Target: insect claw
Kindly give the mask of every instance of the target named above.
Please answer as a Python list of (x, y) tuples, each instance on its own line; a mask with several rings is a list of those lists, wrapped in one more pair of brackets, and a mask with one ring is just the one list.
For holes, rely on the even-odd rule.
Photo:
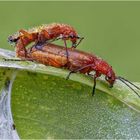
[(111, 88), (113, 88), (113, 85), (108, 86)]
[(96, 78), (97, 78), (95, 74), (94, 76), (94, 83), (92, 92), (92, 96), (96, 95), (95, 94), (96, 82)]
[(69, 73), (66, 78), (66, 80), (68, 80), (71, 74), (75, 72), (73, 71), (69, 72)]
[(96, 95), (95, 94), (95, 88), (92, 92), (92, 96)]
[(69, 78), (69, 74), (66, 78), (67, 81)]
[(66, 78), (66, 80), (69, 80), (69, 73)]

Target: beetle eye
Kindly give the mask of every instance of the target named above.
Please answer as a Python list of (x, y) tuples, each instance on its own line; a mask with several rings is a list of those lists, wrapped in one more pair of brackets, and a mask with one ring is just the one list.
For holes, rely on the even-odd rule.
[(68, 36), (73, 39), (75, 37), (72, 35)]
[(109, 81), (112, 77), (108, 77)]
[(108, 80), (106, 81), (111, 80), (112, 77), (108, 77), (107, 75), (106, 80)]

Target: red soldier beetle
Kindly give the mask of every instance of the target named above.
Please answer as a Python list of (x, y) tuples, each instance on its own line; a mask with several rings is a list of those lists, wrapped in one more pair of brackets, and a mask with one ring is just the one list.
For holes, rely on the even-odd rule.
[[(26, 46), (30, 44), (31, 42), (35, 42), (36, 46), (38, 46), (38, 49), (41, 49), (43, 44), (46, 42), (50, 43), (51, 42), (61, 39), (64, 41), (64, 45), (66, 49), (67, 59), (68, 61), (68, 56), (67, 45), (66, 40), (70, 40), (72, 43), (72, 48), (76, 48), (84, 38), (79, 36), (75, 30), (72, 26), (66, 24), (56, 23), (51, 23), (53, 24), (44, 25), (27, 30), (27, 31), (22, 29), (17, 32), (16, 34), (9, 36), (8, 41), (11, 43), (15, 43), (16, 45), (15, 44), (16, 50), (16, 54), (18, 58), (19, 52), (23, 51), (22, 52), (23, 57), (26, 57), (26, 52), (27, 54), (26, 47)], [(79, 40), (79, 42), (76, 41)]]
[[(68, 80), (70, 75), (73, 73), (77, 73), (78, 72), (89, 75), (93, 78), (94, 82), (93, 90), (92, 91), (92, 95), (94, 95), (96, 86), (96, 79), (102, 75), (106, 76), (105, 77), (105, 80), (109, 83), (110, 87), (113, 87), (114, 84), (117, 79), (124, 83), (127, 87), (128, 86), (139, 98), (140, 96), (136, 90), (132, 87), (133, 85), (136, 89), (140, 90), (140, 88), (131, 82), (124, 78), (116, 75), (114, 71), (110, 65), (105, 61), (99, 57), (95, 55), (88, 53), (75, 49), (74, 50), (69, 48), (68, 47), (69, 57), (69, 61), (67, 61), (67, 57), (65, 51), (65, 47), (60, 46), (52, 44), (44, 44), (41, 50), (37, 50), (38, 46), (33, 46), (33, 47), (28, 49), (27, 52), (27, 56), (24, 58), (23, 59), (22, 50), (21, 53), (19, 52), (18, 56), (24, 60), (29, 60), (34, 61), (47, 65), (60, 68), (64, 68), (70, 70), (70, 72), (67, 77), (66, 79)], [(94, 71), (95, 73), (96, 74), (92, 75), (89, 73), (91, 72)]]

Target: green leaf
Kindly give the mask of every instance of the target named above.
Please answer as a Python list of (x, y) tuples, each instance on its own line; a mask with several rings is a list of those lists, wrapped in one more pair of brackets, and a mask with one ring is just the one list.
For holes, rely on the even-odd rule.
[[(65, 78), (69, 71), (52, 67), (46, 66), (32, 62), (8, 61), (1, 59), (0, 63), (1, 69), (0, 73), (2, 74), (6, 71), (7, 73), (8, 68), (17, 70), (18, 74), (13, 86), (12, 93), (12, 110), (16, 127), (20, 137), (23, 138), (41, 139), (46, 138), (87, 138), (85, 139), (92, 138), (116, 138), (127, 139), (140, 137), (140, 117), (139, 113), (140, 109), (140, 100), (129, 88), (119, 81), (117, 81), (112, 89), (109, 88), (107, 83), (102, 78), (98, 80), (97, 84), (96, 93), (94, 97), (91, 96), (91, 93), (93, 84), (93, 80), (85, 75), (79, 74), (72, 74), (70, 80), (66, 81)], [(14, 57), (14, 53), (9, 51), (3, 50), (1, 48), (0, 52), (1, 58), (7, 58), (11, 59)], [(13, 73), (1, 77), (3, 79)], [(1, 80), (3, 84), (5, 80), (2, 80)]]

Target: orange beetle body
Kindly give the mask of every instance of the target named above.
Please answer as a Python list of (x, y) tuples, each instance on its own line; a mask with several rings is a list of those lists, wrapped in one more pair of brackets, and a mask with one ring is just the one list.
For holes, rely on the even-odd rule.
[[(26, 48), (24, 48), (32, 42), (35, 42), (35, 44), (42, 44), (46, 42), (53, 41), (60, 39), (64, 40), (65, 46), (66, 48), (67, 46), (65, 41), (68, 40), (70, 40), (72, 43), (72, 47), (76, 47), (81, 41), (84, 38), (80, 38), (75, 30), (72, 26), (65, 24), (55, 23), (51, 23), (53, 24), (44, 25), (30, 29), (26, 31), (27, 30), (19, 30), (16, 34), (9, 36), (8, 41), (11, 43), (16, 43), (16, 55), (18, 56), (20, 51), (22, 51), (23, 57), (26, 57)], [(79, 43), (77, 43), (77, 40), (80, 39)]]

